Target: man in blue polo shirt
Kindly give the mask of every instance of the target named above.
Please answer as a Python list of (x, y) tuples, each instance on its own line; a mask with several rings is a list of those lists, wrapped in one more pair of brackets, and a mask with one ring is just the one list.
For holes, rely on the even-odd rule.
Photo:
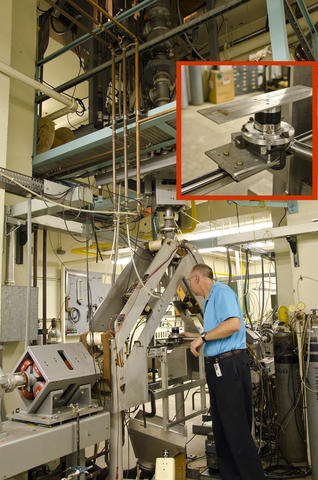
[[(264, 474), (259, 456), (251, 434), (252, 418), (252, 391), (248, 356), (245, 351), (246, 347), (245, 325), (238, 297), (231, 288), (214, 280), (211, 268), (204, 264), (198, 264), (191, 270), (188, 281), (193, 294), (205, 296), (206, 300), (204, 310), (204, 332), (191, 343), (191, 352), (197, 357), (202, 346), (206, 362), (206, 375), (210, 396), (212, 424), (220, 474), (223, 480), (265, 480)], [(193, 333), (189, 334), (185, 333), (184, 336), (193, 336)]]

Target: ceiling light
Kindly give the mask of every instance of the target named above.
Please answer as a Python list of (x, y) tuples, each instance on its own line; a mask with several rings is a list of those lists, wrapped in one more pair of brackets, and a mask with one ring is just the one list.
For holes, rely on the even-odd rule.
[(240, 227), (233, 227), (222, 229), (216, 229), (212, 231), (208, 231), (204, 232), (189, 234), (184, 235), (183, 237), (189, 240), (197, 240), (202, 239), (215, 238), (224, 236), (234, 234), (249, 232), (256, 231), (268, 228), (272, 228), (274, 226), (270, 220), (265, 222), (255, 223), (252, 224), (240, 225)]
[(217, 247), (203, 248), (198, 250), (200, 254), (215, 252), (221, 252), (223, 253), (227, 251), (226, 247), (219, 246), (221, 247)]
[(267, 241), (261, 242), (261, 241), (259, 242), (253, 242), (248, 244), (247, 247), (250, 248), (270, 248), (274, 247), (274, 242), (272, 241)]

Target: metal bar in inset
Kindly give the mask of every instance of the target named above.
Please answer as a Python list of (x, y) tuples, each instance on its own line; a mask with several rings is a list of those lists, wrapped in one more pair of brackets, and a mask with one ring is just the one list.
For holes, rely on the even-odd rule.
[(218, 124), (222, 124), (236, 119), (274, 107), (301, 100), (308, 98), (312, 96), (312, 88), (302, 85), (298, 85), (247, 98), (235, 100), (222, 105), (218, 105), (200, 110), (198, 112)]

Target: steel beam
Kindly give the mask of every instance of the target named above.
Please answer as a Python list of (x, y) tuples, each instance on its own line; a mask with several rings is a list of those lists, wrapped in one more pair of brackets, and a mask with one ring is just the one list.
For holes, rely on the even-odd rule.
[(318, 222), (312, 222), (310, 223), (293, 225), (281, 227), (277, 227), (259, 230), (257, 231), (247, 232), (229, 235), (224, 236), (215, 238), (215, 244), (212, 246), (225, 246), (261, 241), (268, 239), (286, 238), (284, 237), (289, 236), (297, 236), (299, 235), (317, 233), (318, 231)]
[(314, 23), (313, 23), (306, 5), (305, 4), (303, 0), (297, 0), (297, 3), (300, 10), (309, 28), (311, 34), (313, 50), (314, 52), (314, 59), (318, 61), (318, 34), (316, 29)]
[[(54, 52), (46, 57), (42, 59), (37, 62), (37, 66), (40, 66), (56, 58), (67, 51), (77, 47), (93, 37), (88, 33), (78, 38), (64, 47)], [(145, 0), (140, 3), (134, 7), (118, 15), (115, 19), (121, 22), (130, 17), (141, 10), (150, 6), (159, 0)], [(108, 21), (103, 24), (104, 28), (109, 29), (114, 26), (114, 21)], [(91, 32), (97, 35), (104, 32), (103, 28), (98, 27)]]
[(266, 0), (267, 4), (267, 8), (269, 25), (273, 59), (275, 61), (290, 61), (290, 56), (288, 42), (284, 5), (284, 0)]
[(309, 44), (302, 30), (292, 9), (289, 4), (288, 0), (284, 0), (284, 2), (286, 17), (288, 18), (289, 22), (297, 36), (302, 47), (306, 55), (308, 60), (315, 60), (310, 48)]
[[(149, 173), (155, 172), (162, 169), (174, 166), (176, 165), (176, 154), (170, 155), (162, 155), (153, 158), (149, 160), (146, 160), (141, 163), (141, 174), (143, 175)], [(110, 183), (112, 179), (112, 174), (104, 174), (96, 177), (96, 185), (101, 186)], [(117, 170), (117, 180), (120, 181), (124, 180), (124, 168)], [(136, 168), (134, 167), (128, 169), (128, 178), (132, 178), (136, 176)]]

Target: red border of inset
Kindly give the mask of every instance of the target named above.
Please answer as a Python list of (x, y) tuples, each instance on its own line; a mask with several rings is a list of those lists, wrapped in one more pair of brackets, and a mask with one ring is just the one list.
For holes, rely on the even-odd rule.
[[(264, 62), (214, 61), (208, 62), (186, 61), (176, 61), (176, 83), (177, 87), (176, 96), (176, 126), (177, 130), (176, 157), (176, 194), (178, 200), (182, 199), (193, 200), (199, 199), (204, 200), (295, 200), (317, 200), (317, 71), (317, 62), (312, 62), (272, 61)], [(312, 162), (312, 195), (278, 195), (267, 195), (263, 196), (251, 195), (188, 195), (182, 196), (181, 191), (181, 65), (273, 65), (310, 65), (312, 68), (312, 87), (313, 91), (312, 104), (312, 129), (313, 133), (312, 148), (313, 153)]]

